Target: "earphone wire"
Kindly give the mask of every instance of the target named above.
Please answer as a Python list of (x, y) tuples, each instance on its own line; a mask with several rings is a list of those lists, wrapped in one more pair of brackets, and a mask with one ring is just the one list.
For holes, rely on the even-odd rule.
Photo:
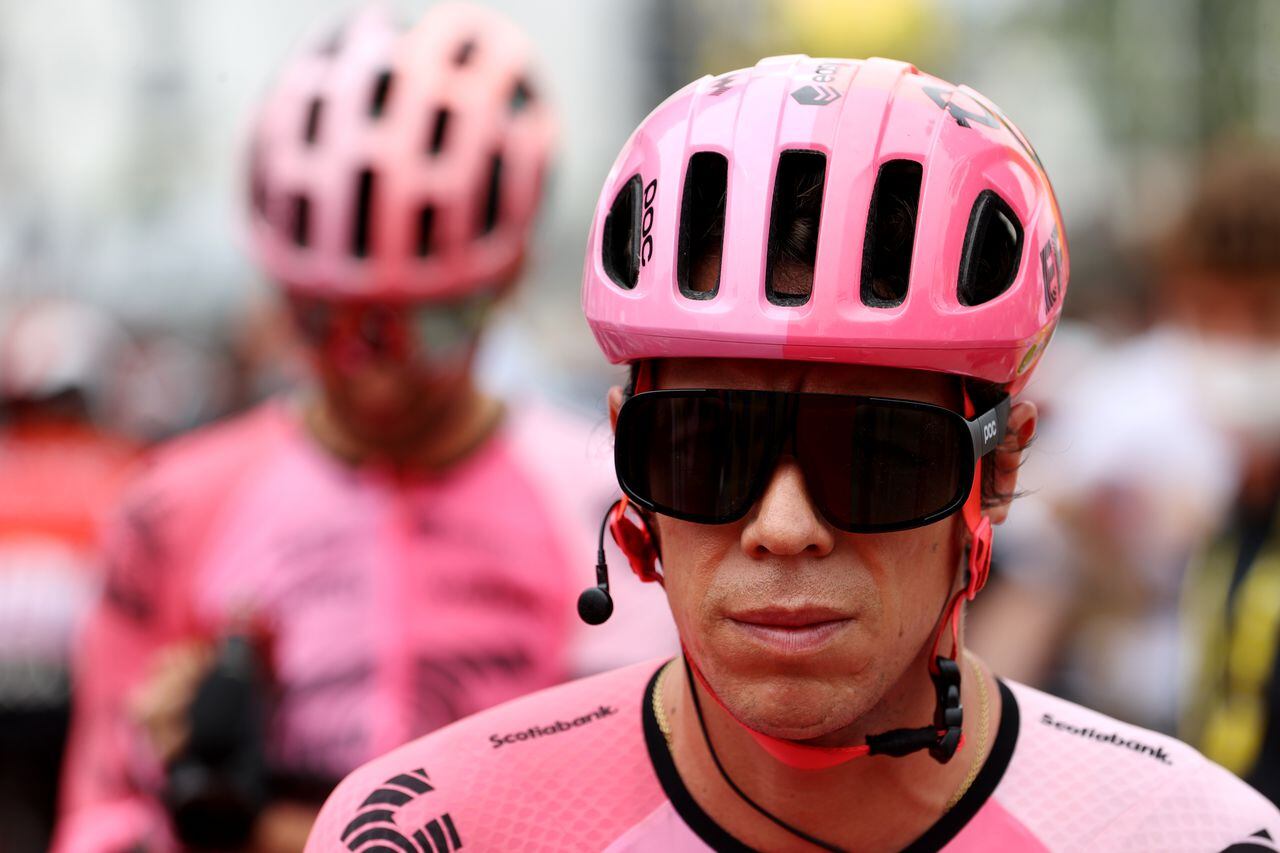
[(603, 517), (600, 528), (598, 538), (597, 565), (597, 584), (603, 583), (607, 590), (607, 574), (602, 575), (602, 567), (606, 567), (603, 571), (607, 572), (607, 566), (604, 542), (609, 523), (623, 499), (615, 500)]
[(694, 677), (687, 656), (682, 656), (697, 718), (708, 751), (722, 779), (741, 800), (764, 817), (787, 832), (814, 846), (831, 853), (846, 853), (843, 849), (809, 834), (778, 817), (759, 804), (738, 786), (725, 769), (712, 743), (702, 710)]

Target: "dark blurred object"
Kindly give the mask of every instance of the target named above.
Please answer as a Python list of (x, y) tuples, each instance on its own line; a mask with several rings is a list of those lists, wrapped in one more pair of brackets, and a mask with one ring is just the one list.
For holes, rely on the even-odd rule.
[(0, 847), (6, 853), (36, 853), (47, 848), (53, 823), (61, 766), (69, 720), (69, 707), (65, 701), (56, 705), (20, 709), (6, 708), (0, 710)]
[(177, 838), (196, 849), (232, 849), (242, 847), (250, 839), (255, 821), (267, 802), (267, 783), (264, 750), (265, 688), (264, 671), (252, 639), (242, 635), (231, 635), (221, 642), (212, 671), (198, 687), (190, 714), (191, 729), (187, 747), (170, 765), (165, 799)]

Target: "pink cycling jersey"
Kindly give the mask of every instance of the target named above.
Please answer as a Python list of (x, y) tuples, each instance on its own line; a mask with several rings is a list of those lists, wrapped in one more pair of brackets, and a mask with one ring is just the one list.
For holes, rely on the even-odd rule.
[(589, 428), (542, 405), (514, 409), (499, 430), (467, 458), (438, 475), (407, 475), (385, 467), (348, 465), (314, 446), (291, 407), (278, 401), (164, 449), (128, 497), (110, 542), (107, 592), (89, 626), (76, 667), (78, 695), (57, 845), (62, 850), (164, 849), (172, 844), (156, 797), (161, 775), (141, 733), (128, 719), (129, 695), (145, 678), (154, 653), (182, 639), (216, 637), (247, 617), (267, 628), (278, 695), (268, 733), (268, 763), (283, 795), (323, 797), (337, 780), (364, 761), (460, 717), (582, 673), (581, 660), (614, 666), (676, 647), (660, 589), (638, 590), (617, 634), (588, 646), (575, 614), (575, 596), (594, 577), (595, 527), (615, 489), (607, 453), (588, 451), (608, 444)]
[[(678, 775), (653, 711), (652, 695), (661, 663), (654, 661), (556, 687), (461, 721), (366, 765), (342, 783), (325, 806), (307, 844), (307, 853), (444, 853), (459, 850), (588, 851), (691, 851), (748, 849), (703, 811)], [(1273, 852), (1280, 837), (1280, 815), (1266, 799), (1186, 745), (1017, 684), (1001, 682), (1002, 717), (987, 761), (964, 797), (907, 849), (961, 851), (1127, 850)]]

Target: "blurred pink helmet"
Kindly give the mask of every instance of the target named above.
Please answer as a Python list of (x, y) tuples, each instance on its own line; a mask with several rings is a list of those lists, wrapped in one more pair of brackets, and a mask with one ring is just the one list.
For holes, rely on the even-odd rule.
[(0, 325), (0, 400), (30, 399), (39, 400), (70, 391), (82, 392), (93, 406), (101, 406), (112, 393), (130, 354), (130, 342), (126, 332), (108, 312), (84, 302), (63, 297), (40, 297), (9, 306)]
[(1028, 378), (1059, 318), (1069, 273), (1060, 213), (1047, 176), (1025, 137), (987, 99), (898, 62), (785, 56), (763, 59), (753, 68), (700, 79), (671, 96), (644, 120), (625, 145), (606, 180), (593, 220), (584, 273), (583, 308), (598, 343), (612, 363), (667, 357), (735, 357), (827, 361), (936, 371), (981, 379), (1016, 391)]
[(371, 7), (359, 13), (333, 37), (301, 54), (286, 68), (258, 115), (252, 141), (250, 173), (252, 246), (260, 263), (273, 278), (292, 291), (318, 296), (381, 299), (451, 300), (505, 284), (518, 272), (529, 240), (555, 130), (552, 114), (533, 78), (532, 45), (510, 20), (491, 10), (456, 2), (433, 6), (410, 31), (398, 33), (384, 8)]

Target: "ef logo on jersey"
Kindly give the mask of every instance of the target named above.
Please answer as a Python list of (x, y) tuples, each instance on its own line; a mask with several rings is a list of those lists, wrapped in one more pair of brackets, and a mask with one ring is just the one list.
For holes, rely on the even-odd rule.
[(411, 853), (449, 853), (461, 849), (463, 845), (451, 816), (447, 813), (434, 817), (410, 833), (410, 828), (401, 828), (396, 820), (398, 810), (418, 798), (435, 790), (424, 770), (419, 768), (392, 777), (367, 796), (358, 808), (358, 813), (345, 827), (341, 836), (342, 843), (353, 853), (371, 853), (396, 849)]

